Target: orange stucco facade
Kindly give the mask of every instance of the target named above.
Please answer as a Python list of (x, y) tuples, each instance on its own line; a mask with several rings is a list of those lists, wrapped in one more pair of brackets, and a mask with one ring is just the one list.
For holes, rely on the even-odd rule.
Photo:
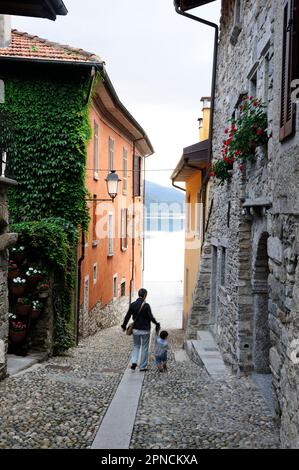
[[(142, 216), (143, 186), (143, 156), (134, 146), (133, 140), (122, 126), (118, 126), (107, 118), (94, 101), (89, 114), (92, 131), (92, 137), (87, 148), (86, 177), (86, 187), (88, 191), (88, 205), (90, 218), (89, 229), (85, 239), (84, 258), (81, 268), (80, 302), (82, 316), (93, 315), (96, 308), (105, 309), (108, 305), (116, 306), (121, 300), (123, 305), (128, 306), (130, 295), (134, 296), (136, 292), (142, 285), (143, 255), (143, 223)], [(115, 170), (121, 180), (117, 197), (111, 201), (107, 191), (107, 185), (105, 180), (110, 170)], [(140, 159), (140, 196), (133, 197), (134, 174), (133, 169), (134, 155), (138, 155)], [(107, 202), (95, 201), (99, 199), (108, 199)], [(79, 249), (78, 257), (82, 256), (82, 249)]]

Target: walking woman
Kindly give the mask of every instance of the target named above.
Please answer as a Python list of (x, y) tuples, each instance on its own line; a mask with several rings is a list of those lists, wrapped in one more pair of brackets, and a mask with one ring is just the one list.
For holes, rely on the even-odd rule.
[(141, 354), (140, 371), (147, 371), (148, 355), (151, 327), (151, 321), (156, 325), (156, 329), (160, 329), (160, 325), (153, 316), (149, 304), (145, 302), (147, 295), (147, 290), (142, 288), (138, 293), (138, 299), (130, 305), (128, 312), (125, 317), (122, 325), (121, 326), (124, 331), (126, 331), (126, 327), (132, 315), (134, 324), (133, 331), (133, 340), (134, 346), (131, 358), (131, 369), (136, 370), (140, 349), (141, 349)]

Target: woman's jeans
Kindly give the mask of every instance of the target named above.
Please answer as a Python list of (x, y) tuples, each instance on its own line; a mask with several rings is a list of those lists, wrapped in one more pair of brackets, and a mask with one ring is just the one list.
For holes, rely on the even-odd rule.
[(134, 346), (133, 351), (131, 357), (131, 362), (137, 364), (140, 350), (141, 347), (141, 356), (140, 369), (144, 369), (147, 365), (148, 359), (148, 354), (150, 335), (150, 331), (148, 334), (138, 335), (133, 334), (133, 340)]

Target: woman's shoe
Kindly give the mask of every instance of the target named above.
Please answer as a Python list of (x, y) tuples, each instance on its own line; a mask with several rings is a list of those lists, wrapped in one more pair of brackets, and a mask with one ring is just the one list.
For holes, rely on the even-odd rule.
[(137, 364), (136, 363), (132, 363), (131, 368), (133, 370), (135, 370), (137, 366)]

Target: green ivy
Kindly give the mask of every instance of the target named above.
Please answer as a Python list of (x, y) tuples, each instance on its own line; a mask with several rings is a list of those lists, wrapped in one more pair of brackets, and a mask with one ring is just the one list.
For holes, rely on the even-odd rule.
[(87, 144), (91, 136), (91, 131), (86, 96), (88, 84), (85, 80), (61, 81), (37, 79), (5, 78), (6, 101), (2, 108), (4, 112), (8, 110), (13, 122), (16, 151), (14, 153), (14, 174), (19, 186), (11, 190), (9, 199), (10, 217), (14, 222), (22, 221), (39, 220), (45, 217), (64, 217), (74, 225), (87, 229), (89, 218), (86, 204), (85, 171)]

